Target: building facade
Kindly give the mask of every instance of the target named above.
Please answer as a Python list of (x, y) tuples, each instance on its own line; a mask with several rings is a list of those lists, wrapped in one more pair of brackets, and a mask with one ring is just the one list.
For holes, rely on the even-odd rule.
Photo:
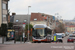
[[(26, 24), (30, 23), (30, 16), (32, 15), (13, 15), (15, 16), (11, 16), (12, 21), (11, 22), (13, 23), (13, 27), (15, 30), (15, 35), (18, 35), (16, 36), (21, 35), (22, 35), (23, 31), (23, 29), (26, 27), (24, 27)], [(25, 24), (25, 25), (24, 25), (24, 24)]]
[(69, 26), (66, 26), (67, 32), (71, 32), (69, 33), (75, 32), (75, 26), (73, 25)]
[(51, 27), (51, 26), (53, 22), (53, 16), (51, 15), (40, 13), (31, 13), (30, 24), (34, 25), (37, 24), (44, 24)]
[(2, 23), (8, 24), (7, 23), (8, 11), (8, 1), (10, 0), (0, 0), (0, 27)]

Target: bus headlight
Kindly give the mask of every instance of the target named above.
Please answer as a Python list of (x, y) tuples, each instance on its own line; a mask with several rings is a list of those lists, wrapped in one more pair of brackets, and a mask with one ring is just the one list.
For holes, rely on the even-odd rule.
[(34, 36), (33, 39), (35, 39)]

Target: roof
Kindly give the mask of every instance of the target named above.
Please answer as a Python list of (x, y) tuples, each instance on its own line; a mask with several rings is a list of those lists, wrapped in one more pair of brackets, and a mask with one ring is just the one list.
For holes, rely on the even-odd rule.
[(30, 16), (32, 15), (15, 15), (14, 18), (14, 22), (15, 24), (16, 20), (19, 20), (20, 23), (24, 22), (24, 20), (27, 20), (27, 24), (28, 22), (28, 17), (30, 22)]
[(53, 16), (51, 15), (46, 14), (42, 13), (31, 13), (31, 17), (30, 21), (35, 21), (34, 19), (38, 19), (36, 21), (43, 21), (49, 18), (53, 19)]
[(69, 25), (71, 26), (65, 26), (68, 27), (75, 27), (74, 25)]
[(34, 21), (34, 20), (36, 17), (37, 21), (43, 21), (43, 18), (41, 14), (39, 13), (31, 13), (31, 17), (30, 21)]

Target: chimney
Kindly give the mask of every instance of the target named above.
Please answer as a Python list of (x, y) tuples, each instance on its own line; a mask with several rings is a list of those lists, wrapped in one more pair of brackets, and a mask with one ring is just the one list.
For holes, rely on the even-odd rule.
[(16, 13), (12, 13), (12, 16), (16, 15)]

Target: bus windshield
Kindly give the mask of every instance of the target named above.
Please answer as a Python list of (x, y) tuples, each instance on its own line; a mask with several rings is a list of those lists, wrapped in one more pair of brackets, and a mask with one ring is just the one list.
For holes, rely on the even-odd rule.
[(43, 29), (34, 29), (33, 34), (33, 36), (40, 37), (46, 36), (45, 35), (45, 30)]

